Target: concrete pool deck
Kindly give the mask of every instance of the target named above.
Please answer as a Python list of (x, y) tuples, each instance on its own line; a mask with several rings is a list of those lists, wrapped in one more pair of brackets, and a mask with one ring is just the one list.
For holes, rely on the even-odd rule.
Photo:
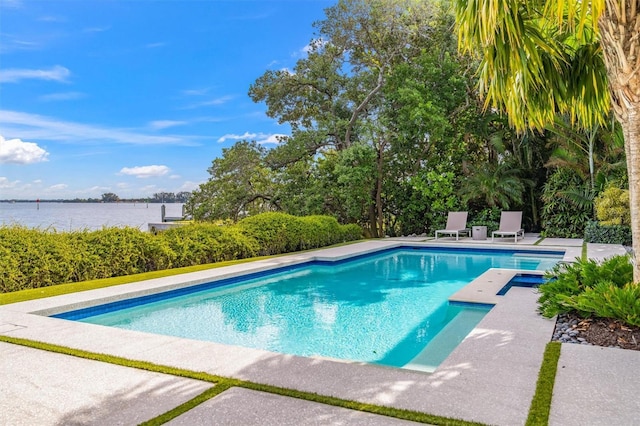
[[(184, 282), (197, 283), (250, 270), (262, 270), (307, 260), (310, 256), (321, 259), (342, 258), (357, 251), (372, 251), (400, 244), (434, 245), (435, 241), (416, 238), (364, 242), (352, 245), (287, 256), (219, 269), (8, 305), (0, 306), (0, 334), (154, 363), (369, 403), (419, 411), (442, 416), (493, 424), (525, 424), (544, 350), (553, 332), (554, 321), (542, 318), (536, 312), (537, 294), (531, 289), (513, 288), (504, 296), (474, 330), (432, 374), (422, 372), (316, 358), (307, 358), (165, 336), (134, 332), (46, 317), (32, 312), (56, 312), (94, 300), (116, 300), (125, 293), (144, 294), (158, 288), (175, 288)], [(70, 419), (83, 423), (137, 424), (139, 417), (124, 415), (123, 406), (149, 419), (180, 404), (212, 384), (136, 370), (0, 342), (0, 388), (12, 397), (0, 399), (0, 424), (61, 424)], [(640, 352), (588, 347), (569, 348), (563, 344), (551, 414), (551, 424), (585, 424), (584, 419), (601, 418), (603, 412), (614, 413), (616, 424), (633, 424), (640, 407), (632, 408), (633, 400), (619, 395), (637, 395), (640, 389), (634, 380), (614, 380), (626, 376), (640, 363)], [(232, 388), (173, 420), (172, 424), (410, 424), (404, 421), (286, 397), (238, 388)], [(527, 236), (516, 245), (517, 249), (536, 248), (531, 245), (539, 241), (539, 249), (567, 249), (565, 260), (580, 256), (582, 241), (540, 241), (534, 236)], [(621, 246), (588, 245), (588, 256), (600, 258), (625, 252)], [(452, 243), (440, 238), (437, 243), (446, 246), (476, 246), (488, 242), (463, 240)], [(574, 399), (577, 388), (585, 396), (592, 389), (600, 397), (580, 403)], [(598, 371), (582, 371), (594, 365), (601, 365), (602, 382)], [(73, 395), (75, 404), (65, 405), (66, 395)], [(492, 246), (511, 248), (515, 245), (495, 242)]]

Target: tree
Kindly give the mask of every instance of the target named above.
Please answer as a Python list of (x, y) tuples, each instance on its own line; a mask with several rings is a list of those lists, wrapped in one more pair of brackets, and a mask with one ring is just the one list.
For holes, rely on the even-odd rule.
[[(481, 91), (486, 94), (486, 104), (507, 112), (510, 121), (519, 131), (527, 128), (540, 129), (552, 122), (556, 114), (568, 114), (572, 121), (587, 129), (593, 129), (595, 125), (604, 123), (611, 109), (623, 130), (629, 181), (631, 214), (634, 253), (640, 252), (640, 57), (638, 45), (640, 38), (640, 0), (593, 0), (580, 2), (553, 0), (456, 0), (456, 14), (460, 46), (465, 50), (482, 54), (479, 70)], [(634, 281), (640, 282), (640, 262), (634, 262)]]
[(274, 196), (274, 180), (270, 169), (265, 164), (266, 149), (254, 141), (239, 141), (230, 148), (223, 149), (222, 157), (214, 159), (208, 171), (212, 177), (193, 192), (188, 204), (188, 209), (195, 219), (206, 220), (230, 219), (236, 222), (241, 216), (279, 209), (278, 203)]
[(105, 193), (101, 195), (101, 201), (104, 202), (117, 202), (121, 199), (114, 193)]

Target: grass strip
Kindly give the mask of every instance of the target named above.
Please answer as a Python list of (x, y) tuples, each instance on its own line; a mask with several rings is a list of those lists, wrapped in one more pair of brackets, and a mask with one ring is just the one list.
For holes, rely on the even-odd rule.
[(535, 393), (530, 408), (528, 417), (526, 423), (527, 426), (548, 425), (555, 380), (558, 362), (561, 350), (561, 344), (558, 342), (550, 342), (546, 346), (539, 374)]
[(9, 336), (0, 335), (0, 341), (52, 352), (133, 368), (214, 383), (215, 387), (160, 416), (150, 420), (151, 424), (156, 425), (170, 420), (212, 397), (234, 386), (274, 394), (360, 411), (434, 425), (459, 426), (481, 426), (483, 423), (471, 422), (408, 410), (369, 404), (280, 387), (218, 376), (203, 372), (196, 372), (184, 369), (154, 364), (149, 362), (132, 360), (120, 357), (81, 350), (58, 345)]
[(535, 242), (532, 244), (536, 246), (540, 244), (541, 242), (545, 240), (545, 237), (541, 237), (543, 238), (540, 238)]
[(582, 250), (581, 256), (583, 261), (585, 261), (588, 259), (587, 255), (588, 257), (587, 243), (583, 241)]
[(156, 426), (164, 424), (183, 414), (204, 402), (216, 396), (229, 389), (231, 386), (227, 384), (217, 384), (212, 388), (207, 390), (201, 394), (165, 413), (140, 424), (139, 426)]

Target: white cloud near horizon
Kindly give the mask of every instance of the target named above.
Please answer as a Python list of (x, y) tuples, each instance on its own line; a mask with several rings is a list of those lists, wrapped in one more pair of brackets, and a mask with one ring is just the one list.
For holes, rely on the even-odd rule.
[(7, 135), (18, 136), (22, 139), (59, 141), (70, 143), (107, 142), (136, 145), (156, 145), (165, 144), (186, 145), (193, 144), (192, 138), (185, 136), (163, 136), (153, 135), (115, 128), (106, 128), (94, 125), (62, 121), (49, 117), (34, 114), (5, 110), (0, 110), (0, 133)]
[(57, 65), (49, 69), (6, 69), (0, 70), (0, 83), (15, 83), (27, 79), (35, 79), (62, 82), (66, 82), (71, 73), (68, 69), (59, 65)]
[(54, 184), (56, 185), (51, 185), (48, 189), (48, 190), (57, 191), (63, 190), (68, 188), (68, 185), (66, 184)]
[(0, 164), (30, 164), (48, 161), (46, 157), (50, 154), (35, 143), (31, 142), (25, 142), (19, 139), (11, 139), (7, 140), (2, 136), (0, 134)]
[(12, 181), (5, 177), (0, 176), (0, 189), (8, 189), (15, 188), (20, 182), (20, 180)]
[(151, 165), (149, 166), (124, 167), (120, 170), (119, 174), (129, 175), (134, 176), (138, 178), (142, 178), (159, 177), (165, 175), (171, 171), (169, 167), (162, 165)]

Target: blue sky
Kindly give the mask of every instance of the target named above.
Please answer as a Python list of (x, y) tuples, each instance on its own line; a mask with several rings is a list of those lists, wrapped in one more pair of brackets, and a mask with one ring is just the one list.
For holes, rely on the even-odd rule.
[(113, 192), (123, 198), (149, 197), (158, 192), (191, 191), (208, 179), (207, 169), (224, 148), (241, 139), (254, 140), (273, 148), (276, 135), (288, 134), (289, 128), (266, 116), (264, 104), (254, 104), (247, 94), (250, 85), (268, 69), (292, 69), (315, 35), (312, 23), (324, 18), (324, 9), (333, 5), (334, 1), (314, 0), (209, 1), (91, 0), (0, 0), (0, 199), (99, 198), (102, 193)]

